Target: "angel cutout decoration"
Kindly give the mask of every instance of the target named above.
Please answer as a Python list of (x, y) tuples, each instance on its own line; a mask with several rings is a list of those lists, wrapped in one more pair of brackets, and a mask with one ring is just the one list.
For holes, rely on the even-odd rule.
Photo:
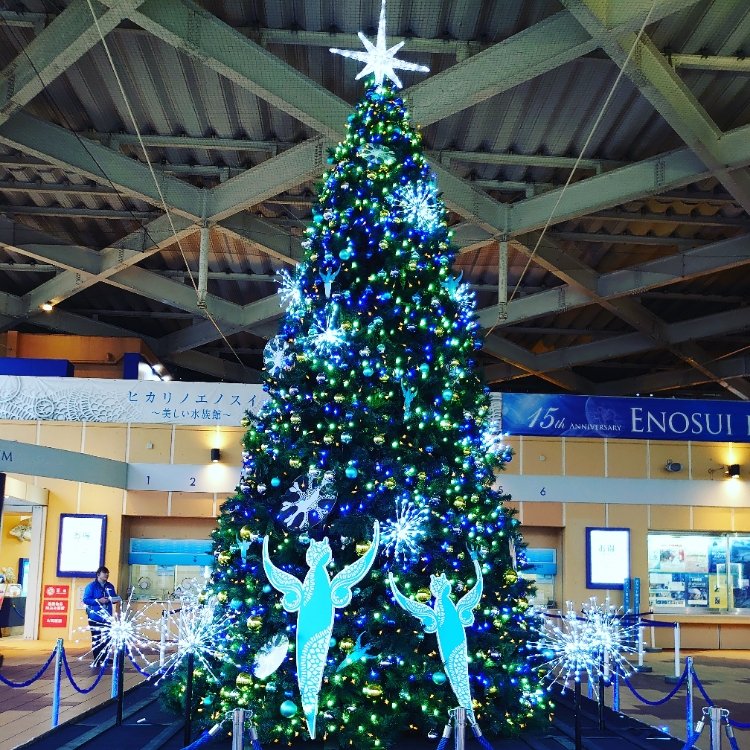
[(320, 278), (324, 285), (324, 290), (326, 298), (329, 299), (331, 297), (332, 287), (332, 283), (336, 278), (339, 273), (340, 269), (333, 270), (321, 271)]
[(377, 554), (379, 543), (379, 523), (375, 520), (373, 541), (370, 547), (362, 557), (344, 568), (331, 580), (326, 568), (332, 560), (332, 554), (327, 536), (320, 542), (312, 540), (306, 554), (306, 561), (310, 569), (302, 582), (273, 564), (269, 556), (269, 536), (264, 537), (263, 548), (263, 567), (271, 585), (284, 595), (281, 604), (288, 613), (299, 612), (296, 630), (296, 652), (298, 685), (310, 737), (314, 740), (319, 696), (333, 626), (335, 609), (348, 606), (352, 599), (352, 588), (362, 580), (370, 570)]
[(444, 574), (438, 576), (432, 575), (429, 588), (435, 599), (434, 608), (406, 597), (398, 588), (392, 573), (389, 574), (389, 583), (397, 603), (405, 610), (420, 620), (426, 633), (436, 633), (440, 655), (451, 686), (460, 706), (465, 708), (470, 723), (475, 727), (477, 723), (473, 710), (468, 669), (468, 656), (465, 629), (474, 623), (473, 609), (479, 604), (483, 588), (483, 577), (476, 553), (472, 551), (471, 556), (473, 561), (477, 579), (476, 583), (455, 605), (450, 596), (452, 586)]

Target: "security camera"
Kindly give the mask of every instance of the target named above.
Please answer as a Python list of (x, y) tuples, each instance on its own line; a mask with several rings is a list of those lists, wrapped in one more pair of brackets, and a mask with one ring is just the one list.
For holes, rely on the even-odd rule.
[(669, 472), (678, 472), (682, 470), (682, 466), (681, 463), (672, 461), (671, 459), (668, 459), (665, 466), (665, 470)]

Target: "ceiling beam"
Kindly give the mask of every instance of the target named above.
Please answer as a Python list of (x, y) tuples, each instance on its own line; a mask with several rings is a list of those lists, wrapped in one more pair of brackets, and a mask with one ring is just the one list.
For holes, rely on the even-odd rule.
[[(619, 380), (596, 384), (592, 393), (596, 395), (607, 395), (618, 396), (631, 395), (637, 393), (651, 393), (673, 389), (690, 387), (714, 381), (703, 373), (693, 368), (679, 369), (632, 377)], [(744, 355), (711, 362), (712, 371), (721, 378), (727, 381), (743, 378), (750, 378), (750, 356)]]
[(103, 34), (107, 34), (141, 4), (142, 0), (114, 0), (105, 6), (96, 0), (91, 0), (91, 8), (87, 0), (73, 0), (68, 7), (31, 41), (25, 45), (23, 50), (0, 74), (0, 123), (4, 122), (20, 110), (101, 40), (92, 13), (92, 8)]
[[(640, 92), (689, 147), (693, 150), (745, 210), (750, 214), (750, 175), (743, 172), (734, 173), (727, 169), (720, 156), (718, 146), (722, 133), (718, 127), (669, 63), (645, 34), (639, 37), (633, 32), (622, 33), (607, 27), (607, 15), (609, 3), (602, 4), (600, 0), (563, 0), (563, 4), (590, 35), (602, 38), (602, 48), (633, 82)], [(628, 61), (631, 49), (635, 50)]]
[(147, 165), (107, 148), (99, 143), (80, 137), (70, 131), (21, 111), (0, 126), (0, 143), (64, 169), (71, 169), (98, 183), (113, 186), (122, 194), (162, 208), (161, 194), (174, 213), (190, 219), (199, 220), (203, 213), (204, 191), (176, 178), (163, 175), (160, 180), (161, 196)]
[[(516, 235), (544, 227), (551, 216), (553, 225), (649, 196), (654, 196), (710, 177), (713, 173), (691, 149), (685, 148), (666, 153), (572, 183), (566, 189), (560, 188), (514, 203), (509, 210), (509, 234)], [(736, 170), (750, 165), (750, 126), (744, 126), (724, 134), (720, 142), (721, 159), (728, 170)]]
[(160, 212), (152, 211), (121, 210), (106, 208), (99, 208), (56, 206), (18, 205), (6, 204), (0, 206), (0, 213), (9, 216), (42, 216), (62, 218), (83, 218), (96, 220), (119, 221), (123, 220), (136, 222), (141, 221), (147, 221), (157, 218)]

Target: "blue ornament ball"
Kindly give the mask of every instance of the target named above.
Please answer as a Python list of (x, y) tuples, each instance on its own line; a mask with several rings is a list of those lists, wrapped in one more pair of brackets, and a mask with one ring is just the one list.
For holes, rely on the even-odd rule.
[(283, 717), (287, 718), (291, 718), (297, 713), (298, 709), (297, 705), (291, 700), (286, 700), (281, 704), (280, 708), (280, 712)]
[(281, 485), (281, 480), (277, 477), (273, 477), (270, 482), (273, 487), (277, 487)]
[(237, 610), (241, 609), (242, 605), (242, 601), (238, 599), (232, 599), (229, 603), (229, 608), (233, 610)]
[(433, 673), (432, 680), (436, 685), (442, 685), (446, 682), (447, 678), (444, 672), (440, 671)]
[(363, 374), (367, 377), (369, 377), (373, 375), (373, 370), (372, 368), (368, 366), (363, 369)]
[(331, 637), (329, 643), (329, 647), (331, 648), (335, 647), (337, 643), (337, 639), (333, 637)]
[(347, 478), (352, 479), (356, 478), (358, 474), (357, 468), (353, 466), (347, 466), (345, 470), (345, 474)]
[(451, 390), (447, 389), (442, 392), (442, 396), (445, 401), (449, 401), (451, 400), (453, 396), (453, 392)]
[(346, 261), (350, 259), (352, 254), (348, 249), (343, 249), (339, 254), (339, 258), (344, 261)]
[(269, 584), (265, 584), (262, 588), (263, 593), (267, 594), (271, 592), (272, 589), (270, 585)]

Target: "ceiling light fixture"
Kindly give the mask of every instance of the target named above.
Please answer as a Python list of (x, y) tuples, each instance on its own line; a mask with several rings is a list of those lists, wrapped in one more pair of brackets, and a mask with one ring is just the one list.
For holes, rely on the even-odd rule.
[(40, 307), (44, 312), (48, 312), (48, 313), (52, 311), (54, 307), (53, 303), (51, 301), (47, 301), (43, 303), (42, 303)]

